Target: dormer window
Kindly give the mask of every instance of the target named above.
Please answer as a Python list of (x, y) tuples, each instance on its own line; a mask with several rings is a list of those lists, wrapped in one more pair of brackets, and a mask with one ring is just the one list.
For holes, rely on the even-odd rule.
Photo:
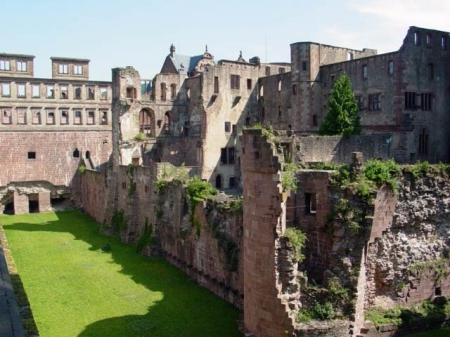
[(17, 71), (22, 72), (26, 72), (27, 70), (27, 66), (26, 62), (21, 61), (17, 61), (16, 64)]
[(58, 67), (58, 73), (61, 74), (67, 74), (68, 72), (68, 66), (66, 65), (60, 64)]
[(74, 75), (82, 75), (83, 73), (83, 67), (80, 65), (74, 65), (73, 71), (74, 69)]

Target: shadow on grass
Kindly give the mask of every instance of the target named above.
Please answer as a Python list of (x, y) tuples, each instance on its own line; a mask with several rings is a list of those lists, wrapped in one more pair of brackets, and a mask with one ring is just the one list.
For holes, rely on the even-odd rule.
[(81, 240), (89, 244), (91, 251), (97, 251), (109, 243), (112, 249), (109, 253), (115, 263), (121, 266), (120, 272), (128, 276), (136, 283), (144, 286), (149, 290), (163, 293), (163, 299), (147, 309), (148, 313), (144, 315), (129, 315), (104, 319), (88, 325), (79, 336), (83, 337), (94, 336), (198, 336), (240, 336), (236, 321), (239, 315), (238, 310), (198, 285), (183, 273), (162, 259), (149, 259), (135, 253), (135, 246), (122, 244), (118, 238), (106, 236), (99, 234), (99, 225), (88, 216), (75, 211), (56, 213), (58, 221), (50, 221), (40, 224), (20, 222), (5, 226), (8, 231), (27, 231), (62, 232), (72, 234), (76, 240)]

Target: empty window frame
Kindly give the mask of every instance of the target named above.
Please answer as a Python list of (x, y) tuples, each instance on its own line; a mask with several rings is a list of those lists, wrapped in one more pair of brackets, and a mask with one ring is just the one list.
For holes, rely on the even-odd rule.
[(359, 96), (355, 96), (357, 102), (358, 108), (359, 111), (363, 111), (364, 109), (364, 97), (361, 95), (357, 95)]
[(394, 62), (392, 61), (388, 61), (388, 73), (389, 75), (393, 75), (394, 71)]
[(428, 134), (426, 129), (422, 129), (421, 133), (419, 135), (419, 146), (418, 151), (419, 155), (424, 155), (428, 154)]
[(368, 77), (368, 72), (367, 65), (363, 65), (362, 70), (362, 75), (363, 79), (367, 79)]
[(293, 95), (297, 95), (297, 84), (294, 84), (292, 87), (292, 93)]
[(2, 97), (10, 97), (11, 95), (11, 88), (9, 83), (2, 83), (1, 87), (2, 89)]
[(220, 160), (221, 164), (226, 165), (230, 165), (234, 164), (235, 160), (235, 149), (236, 148), (232, 147), (221, 148), (221, 156)]
[(141, 94), (146, 94), (151, 92), (152, 90), (151, 81), (147, 80), (141, 80)]
[(271, 72), (270, 66), (266, 66), (265, 69), (265, 75), (268, 76), (272, 73)]
[(17, 117), (17, 124), (23, 124), (21, 125), (27, 124), (27, 119), (26, 117), (27, 113), (27, 109), (25, 108), (18, 108), (16, 109)]
[(236, 178), (234, 177), (229, 177), (229, 188), (232, 189), (236, 188)]
[(247, 90), (251, 90), (252, 88), (252, 79), (247, 79)]
[(101, 125), (107, 125), (108, 123), (108, 115), (107, 111), (103, 110), (101, 111), (100, 112), (100, 119), (101, 117), (100, 121)]
[(231, 130), (231, 123), (229, 122), (225, 122), (225, 132), (230, 132)]
[(424, 111), (431, 111), (432, 109), (432, 94), (430, 93), (423, 93), (419, 96), (421, 96), (421, 109)]
[(11, 108), (2, 108), (2, 124), (11, 124), (12, 122), (12, 117)]
[(147, 136), (151, 136), (152, 132), (152, 123), (151, 112), (145, 109), (141, 110), (139, 116), (140, 132), (145, 135)]
[(419, 32), (414, 32), (414, 45), (418, 46), (420, 43), (420, 37)]
[(59, 64), (58, 67), (58, 73), (61, 74), (68, 74), (68, 65), (64, 64)]
[(137, 97), (136, 89), (133, 87), (127, 87), (126, 90), (126, 98), (132, 99), (136, 99)]
[(12, 70), (10, 68), (10, 61), (6, 60), (0, 60), (0, 70), (4, 71), (8, 71)]
[(60, 98), (63, 99), (68, 99), (68, 87), (66, 86), (60, 86)]
[(302, 61), (302, 71), (307, 71), (307, 62), (306, 61)]
[(230, 75), (230, 81), (231, 89), (240, 89), (240, 76), (238, 75)]
[(36, 159), (36, 153), (37, 152), (31, 151), (27, 153), (27, 158), (30, 159)]
[(69, 123), (69, 119), (68, 110), (62, 110), (60, 113), (60, 124), (65, 125)]
[(87, 87), (87, 99), (90, 100), (94, 100), (95, 98), (95, 88), (93, 87)]
[(80, 152), (77, 147), (73, 152), (73, 158), (79, 158), (80, 156)]
[(311, 117), (313, 118), (312, 121), (313, 126), (318, 126), (318, 124), (317, 115), (315, 114)]
[(171, 122), (170, 113), (168, 112), (165, 113), (164, 124), (164, 133), (168, 135), (170, 135), (171, 131), (170, 128)]
[(73, 71), (74, 75), (82, 75), (83, 73), (83, 66), (81, 65), (74, 65), (73, 67)]
[(167, 93), (167, 88), (165, 83), (161, 83), (160, 88), (161, 86), (161, 101), (166, 101)]
[(103, 100), (107, 100), (108, 98), (107, 88), (105, 87), (101, 87), (99, 88), (100, 90), (100, 99)]
[(215, 76), (214, 79), (214, 92), (215, 94), (219, 93), (219, 80), (218, 76)]
[(426, 34), (426, 45), (429, 47), (431, 47), (432, 43), (432, 38), (431, 34), (427, 33), (429, 34)]
[(285, 68), (284, 67), (280, 67), (278, 70), (279, 74), (285, 73)]
[(49, 99), (53, 99), (55, 98), (54, 91), (54, 86), (52, 85), (47, 85), (47, 96), (45, 96)]
[(82, 124), (82, 114), (81, 110), (75, 110), (74, 113), (74, 124), (78, 124), (78, 125)]
[(36, 84), (37, 85), (32, 85), (32, 98), (40, 98), (40, 85)]
[(172, 100), (176, 98), (176, 84), (172, 83), (170, 86), (171, 94), (171, 98)]
[(80, 86), (75, 86), (74, 89), (74, 99), (77, 100), (81, 100), (82, 96), (82, 94), (81, 96), (82, 90)]
[(404, 109), (407, 110), (416, 110), (416, 108), (417, 94), (414, 92), (405, 92), (405, 100)]
[(95, 124), (95, 111), (91, 110), (88, 110), (87, 113), (87, 124), (91, 125)]
[(442, 50), (446, 50), (447, 48), (447, 38), (446, 36), (442, 36), (441, 39), (441, 48)]
[(46, 118), (46, 123), (51, 125), (55, 124), (55, 114), (53, 110), (46, 110), (47, 120)]
[(354, 56), (353, 57), (353, 53), (349, 52), (347, 54), (347, 60), (353, 60)]
[(41, 124), (41, 113), (40, 109), (32, 109), (32, 124), (37, 124), (35, 125)]
[(25, 98), (26, 96), (26, 88), (25, 84), (17, 84), (17, 97), (20, 98)]
[(278, 82), (278, 92), (281, 92), (282, 85), (282, 81), (280, 79)]
[(381, 94), (371, 94), (373, 95), (369, 95), (369, 110), (375, 111), (380, 110), (381, 110)]
[(16, 70), (19, 72), (26, 72), (27, 70), (27, 63), (23, 61), (16, 61)]
[(317, 203), (316, 194), (312, 193), (305, 193), (305, 214), (314, 215), (316, 214), (317, 210)]

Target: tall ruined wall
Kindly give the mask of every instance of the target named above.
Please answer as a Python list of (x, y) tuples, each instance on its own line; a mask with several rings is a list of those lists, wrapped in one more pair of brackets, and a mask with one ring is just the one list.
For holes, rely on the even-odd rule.
[(400, 184), (395, 203), (389, 202), (390, 214), (387, 209), (380, 212), (385, 218), (384, 230), (369, 244), (367, 252), (367, 284), (366, 307), (374, 306), (391, 307), (395, 305), (410, 305), (427, 300), (431, 300), (436, 296), (450, 296), (450, 268), (448, 260), (450, 225), (450, 184), (447, 176), (437, 172), (430, 171), (426, 177), (420, 175), (415, 178), (409, 173), (404, 173)]
[(296, 266), (286, 258), (287, 249), (282, 249), (283, 242), (279, 239), (286, 229), (286, 196), (282, 193), (280, 172), (282, 168), (283, 159), (277, 157), (271, 144), (261, 136), (261, 130), (246, 130), (242, 137), (242, 161), (244, 193), (244, 317), (246, 328), (257, 336), (282, 336), (287, 331), (293, 331), (295, 313), (298, 311), (298, 286), (289, 283), (296, 278)]

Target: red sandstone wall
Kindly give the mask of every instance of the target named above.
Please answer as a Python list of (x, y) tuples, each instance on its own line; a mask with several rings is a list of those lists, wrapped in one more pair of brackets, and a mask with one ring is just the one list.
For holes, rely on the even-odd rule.
[[(2, 159), (0, 163), (0, 186), (4, 186), (11, 182), (46, 181), (58, 186), (72, 186), (72, 181), (80, 163), (81, 157), (85, 157), (86, 151), (90, 151), (90, 156), (95, 164), (99, 165), (108, 161), (111, 150), (111, 131), (57, 132), (28, 132), (0, 132), (0, 152)], [(80, 152), (80, 158), (73, 158), (73, 152), (77, 148)], [(28, 159), (28, 152), (36, 152), (36, 159)]]

